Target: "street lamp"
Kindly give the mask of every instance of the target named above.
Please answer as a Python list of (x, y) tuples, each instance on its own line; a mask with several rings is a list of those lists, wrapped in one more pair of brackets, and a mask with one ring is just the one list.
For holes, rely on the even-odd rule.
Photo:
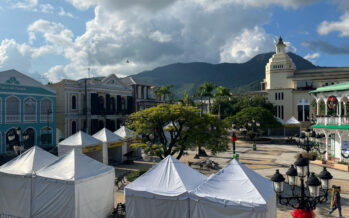
[[(21, 154), (21, 153), (24, 149), (25, 144), (28, 139), (29, 139), (29, 135), (27, 131), (24, 131), (22, 135), (21, 133), (21, 129), (19, 126), (16, 130), (12, 129), (12, 130), (8, 135), (8, 140), (13, 144), (13, 148), (15, 152)], [(20, 138), (21, 134), (23, 139), (21, 142)]]
[[(292, 195), (283, 195), (285, 179), (278, 169), (272, 177), (271, 180), (273, 182), (274, 190), (277, 195), (278, 201), (281, 205), (290, 206), (295, 209), (312, 210), (316, 209), (317, 204), (323, 203), (327, 201), (328, 193), (330, 186), (330, 181), (333, 177), (327, 170), (325, 166), (322, 171), (317, 178), (312, 171), (306, 182), (308, 188), (308, 192), (306, 192), (305, 182), (305, 178), (307, 173), (307, 160), (300, 155), (297, 159), (295, 163), (295, 168), (293, 164), (286, 172), (288, 183), (291, 187), (292, 191)], [(298, 176), (300, 180), (300, 187), (295, 184)], [(299, 189), (297, 190), (295, 189), (296, 185)]]

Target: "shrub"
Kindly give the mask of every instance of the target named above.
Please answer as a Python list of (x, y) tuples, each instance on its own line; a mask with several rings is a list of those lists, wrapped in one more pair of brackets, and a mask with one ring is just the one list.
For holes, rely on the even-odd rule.
[(134, 171), (126, 175), (127, 180), (130, 182), (134, 181), (136, 179), (140, 176), (142, 175), (150, 169), (139, 169), (141, 170)]

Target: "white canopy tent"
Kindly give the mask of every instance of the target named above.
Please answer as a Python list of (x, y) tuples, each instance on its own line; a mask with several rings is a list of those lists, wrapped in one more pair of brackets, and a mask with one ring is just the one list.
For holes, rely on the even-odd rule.
[(34, 146), (14, 159), (6, 163), (0, 167), (0, 215), (7, 215), (13, 217), (21, 217), (23, 218), (30, 217), (31, 211), (31, 190), (32, 178), (35, 172), (39, 170), (45, 166), (57, 160), (57, 157), (42, 149), (38, 147)]
[(121, 126), (119, 129), (114, 132), (116, 134), (120, 136), (121, 138), (126, 139), (126, 137), (130, 137), (134, 135), (132, 134), (134, 134), (132, 130), (129, 129), (125, 126)]
[(237, 161), (233, 159), (227, 166), (214, 175), (209, 177), (206, 182), (198, 186), (194, 191), (190, 193), (191, 218), (226, 218), (230, 217), (241, 218), (276, 218), (276, 198), (272, 183), (272, 182), (256, 173)]
[(102, 150), (102, 141), (99, 140), (89, 135), (82, 131), (79, 131), (59, 143), (57, 147), (58, 147), (58, 155), (61, 156), (68, 153), (73, 149), (75, 149), (101, 162), (103, 161)]
[(33, 217), (39, 218), (54, 217), (83, 218), (108, 217), (111, 213), (114, 207), (114, 185), (115, 175), (114, 168), (105, 165), (73, 149), (70, 153), (63, 156), (53, 163), (36, 172), (36, 176), (33, 180), (33, 188), (32, 193), (33, 197), (32, 210)]
[(170, 155), (167, 156), (167, 157), (133, 182), (125, 187), (126, 209), (127, 218), (140, 218), (138, 217), (146, 218), (163, 217), (170, 218), (182, 218), (189, 217), (190, 213), (189, 202), (189, 192), (205, 181), (208, 178)]
[(108, 160), (109, 158), (117, 162), (122, 162), (123, 160), (123, 156), (127, 151), (127, 146), (123, 139), (118, 135), (105, 128), (104, 128), (99, 131), (93, 135), (93, 137), (103, 142), (103, 146), (102, 150), (103, 156), (103, 163), (107, 165), (108, 164)]
[(283, 124), (287, 125), (300, 125), (301, 124), (296, 118), (292, 116), (292, 117)]

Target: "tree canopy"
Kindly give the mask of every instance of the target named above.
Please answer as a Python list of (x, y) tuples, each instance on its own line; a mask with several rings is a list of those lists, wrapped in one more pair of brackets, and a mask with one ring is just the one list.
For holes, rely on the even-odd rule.
[(184, 106), (176, 104), (160, 104), (160, 105), (131, 114), (127, 122), (128, 127), (134, 130), (138, 136), (133, 136), (131, 139), (133, 147), (143, 147), (144, 151), (152, 155), (156, 155), (162, 159), (169, 155), (176, 155), (179, 160), (187, 149), (198, 146), (205, 147), (211, 150), (213, 153), (226, 150), (228, 149), (228, 136), (227, 123), (222, 120), (217, 119), (217, 116), (204, 114), (200, 115), (198, 108), (190, 106)]
[(172, 93), (172, 89), (174, 86), (172, 85), (165, 85), (158, 87), (154, 92), (155, 96), (159, 99), (163, 96), (164, 99), (168, 98), (171, 102), (173, 100), (174, 96), (173, 91)]

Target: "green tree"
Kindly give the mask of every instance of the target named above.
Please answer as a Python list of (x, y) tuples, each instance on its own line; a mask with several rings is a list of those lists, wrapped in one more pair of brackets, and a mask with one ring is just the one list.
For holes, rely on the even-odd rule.
[[(230, 89), (222, 86), (218, 86), (216, 89), (216, 92), (214, 94), (215, 102), (217, 102), (218, 106), (218, 115), (220, 119), (222, 114), (221, 105), (221, 101), (225, 99), (229, 99), (229, 98), (231, 95)], [(212, 113), (212, 110), (210, 107), (211, 111)]]
[(176, 104), (160, 104), (160, 105), (131, 114), (127, 122), (128, 127), (132, 129), (136, 132), (135, 136), (131, 137), (132, 145), (134, 147), (143, 147), (144, 151), (152, 155), (156, 155), (162, 159), (168, 155), (173, 155), (177, 153), (177, 159), (180, 159), (181, 157), (188, 148), (196, 147), (197, 146), (206, 147), (214, 153), (219, 151), (223, 151), (227, 149), (228, 139), (228, 133), (227, 129), (228, 125), (221, 120), (218, 120), (216, 116), (203, 114), (201, 116), (198, 108), (190, 106), (184, 106)]
[(202, 83), (198, 89), (201, 93), (202, 97), (204, 97), (208, 99), (209, 108), (208, 112), (210, 113), (211, 107), (211, 98), (213, 98), (214, 97), (213, 92), (215, 90), (216, 86), (213, 82), (204, 82), (203, 85)]
[(161, 100), (161, 97), (164, 96), (164, 99), (168, 98), (170, 102), (172, 102), (174, 98), (174, 95), (171, 89), (175, 86), (172, 85), (165, 85), (158, 87), (154, 92), (155, 96), (159, 99)]
[(184, 95), (183, 99), (181, 99), (179, 100), (182, 105), (185, 106), (195, 106), (195, 104), (193, 100), (189, 95), (187, 91), (185, 89), (184, 94)]
[[(259, 137), (263, 130), (263, 129), (270, 128), (276, 128), (281, 127), (281, 125), (276, 119), (270, 111), (262, 107), (258, 106), (259, 107), (248, 107), (243, 109), (235, 115), (234, 116), (229, 118), (230, 123), (233, 123), (239, 126), (246, 128), (247, 132), (247, 134), (252, 141), (255, 137)], [(257, 124), (258, 122), (259, 126), (255, 124)]]

